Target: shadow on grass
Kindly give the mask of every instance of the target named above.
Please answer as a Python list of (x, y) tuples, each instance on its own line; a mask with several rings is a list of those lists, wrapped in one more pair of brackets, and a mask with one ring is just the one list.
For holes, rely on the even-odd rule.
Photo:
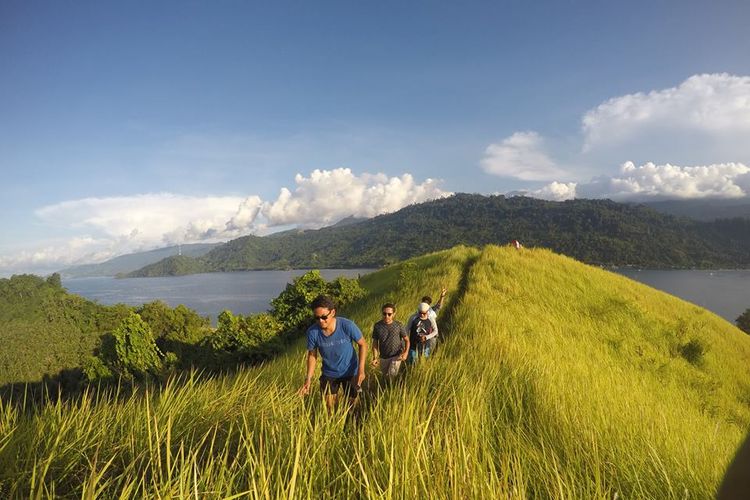
[[(140, 388), (148, 386), (150, 390), (157, 391), (175, 377), (192, 373), (203, 379), (209, 379), (220, 376), (230, 375), (246, 368), (255, 366), (273, 359), (284, 352), (304, 332), (301, 327), (279, 335), (247, 349), (228, 350), (216, 349), (204, 342), (193, 344), (181, 341), (163, 338), (157, 339), (157, 345), (162, 352), (176, 354), (178, 362), (171, 366), (165, 366), (159, 373), (138, 375), (131, 377), (110, 377), (89, 381), (81, 367), (67, 368), (51, 375), (44, 375), (40, 381), (10, 383), (0, 386), (0, 401), (11, 404), (19, 411), (26, 413), (37, 412), (47, 405), (59, 402), (74, 401), (86, 394), (95, 398), (100, 394), (120, 399), (129, 397)], [(100, 347), (95, 351), (96, 355), (114, 351), (114, 337), (109, 333), (100, 336)]]

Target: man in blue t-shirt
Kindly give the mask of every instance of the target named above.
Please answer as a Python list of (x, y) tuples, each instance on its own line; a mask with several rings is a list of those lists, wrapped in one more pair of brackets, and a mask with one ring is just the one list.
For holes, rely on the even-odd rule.
[[(367, 354), (367, 345), (360, 330), (354, 322), (342, 317), (336, 317), (336, 306), (329, 297), (321, 295), (313, 300), (311, 306), (316, 322), (307, 331), (307, 369), (305, 382), (299, 392), (303, 395), (309, 394), (311, 380), (316, 368), (318, 352), (322, 358), (322, 373), (320, 379), (321, 390), (325, 397), (327, 407), (330, 413), (337, 402), (339, 387), (349, 396), (349, 405), (354, 405), (365, 377), (365, 362)], [(359, 346), (357, 357), (352, 342)]]

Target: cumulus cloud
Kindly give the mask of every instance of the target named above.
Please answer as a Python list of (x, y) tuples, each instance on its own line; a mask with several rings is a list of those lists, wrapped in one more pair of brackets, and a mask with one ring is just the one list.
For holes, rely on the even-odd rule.
[(703, 198), (739, 198), (747, 195), (746, 181), (750, 168), (740, 163), (732, 163), (697, 166), (656, 165), (650, 162), (637, 167), (631, 162), (626, 162), (621, 167), (619, 175), (608, 177), (603, 176), (593, 179), (590, 183), (578, 185), (578, 197), (597, 198), (626, 199), (630, 200), (655, 198), (674, 199)]
[(453, 194), (440, 189), (436, 180), (428, 179), (418, 184), (410, 174), (389, 178), (383, 174), (355, 176), (349, 168), (339, 168), (332, 170), (314, 170), (308, 178), (298, 174), (295, 178), (296, 187), (294, 192), (284, 187), (275, 201), (266, 205), (261, 211), (271, 226), (290, 224), (318, 227), (331, 223), (350, 215), (368, 217), (395, 211), (407, 205), (446, 196)]
[(243, 197), (204, 197), (186, 196), (167, 193), (156, 193), (130, 196), (103, 198), (89, 198), (64, 202), (44, 207), (36, 211), (36, 215), (47, 224), (89, 231), (128, 243), (129, 249), (161, 243), (181, 243), (187, 241), (215, 239), (225, 231), (227, 223), (236, 215), (243, 202)]
[(750, 131), (750, 77), (725, 74), (694, 75), (675, 87), (644, 93), (640, 92), (613, 98), (588, 111), (582, 118), (583, 146), (584, 152), (612, 147), (621, 144), (657, 140), (667, 149), (673, 142), (681, 147), (687, 145), (680, 138), (685, 136), (690, 142), (701, 141), (698, 147), (705, 148), (713, 142), (720, 144), (725, 150), (728, 146), (736, 153), (747, 155), (750, 149), (745, 138)]
[(280, 226), (323, 227), (350, 215), (368, 217), (395, 211), (407, 205), (451, 195), (439, 188), (439, 182), (430, 178), (418, 183), (410, 174), (391, 177), (381, 174), (354, 174), (348, 167), (329, 170), (314, 170), (308, 178), (300, 174), (295, 176), (295, 189), (282, 188), (276, 200), (264, 201), (258, 196), (187, 196), (168, 193), (157, 193), (105, 198), (90, 198), (68, 201), (44, 207), (36, 211), (37, 217), (51, 227), (73, 231), (79, 235), (69, 239), (11, 255), (0, 256), (0, 273), (18, 272), (28, 269), (49, 271), (73, 264), (98, 262), (121, 254), (175, 244), (226, 240)]
[[(561, 162), (548, 156), (543, 149), (543, 138), (534, 132), (518, 132), (498, 144), (489, 145), (482, 163), (484, 171), (530, 181), (556, 181), (524, 193), (546, 199), (570, 199), (574, 197), (604, 197), (622, 200), (654, 198), (702, 198), (711, 197), (730, 198), (746, 196), (750, 193), (750, 177), (746, 165), (750, 163), (750, 77), (722, 74), (693, 75), (674, 87), (619, 96), (605, 101), (584, 114), (581, 121), (580, 147), (563, 160), (566, 165), (577, 165), (575, 169), (567, 167), (568, 175), (559, 175), (554, 171)], [(619, 172), (606, 172), (613, 165), (622, 165)], [(536, 171), (530, 170), (534, 164), (542, 167)], [(580, 181), (593, 176), (590, 182)]]
[(625, 162), (621, 167), (618, 175), (596, 177), (587, 183), (566, 183), (553, 182), (540, 189), (526, 192), (530, 196), (558, 201), (575, 198), (607, 198), (620, 201), (642, 201), (650, 199), (740, 198), (750, 194), (750, 167), (740, 163), (715, 164), (704, 166), (680, 166), (668, 164), (658, 165), (650, 162), (637, 167), (633, 162)]
[(490, 144), (486, 149), (484, 158), (480, 162), (483, 169), (488, 173), (500, 176), (532, 181), (543, 181), (566, 175), (565, 171), (550, 158), (545, 151), (542, 137), (534, 131), (517, 132), (498, 143)]
[(116, 255), (117, 241), (109, 238), (95, 238), (88, 236), (82, 236), (43, 245), (32, 250), (27, 250), (11, 255), (0, 255), (0, 275), (27, 272), (35, 272), (41, 274), (50, 273), (71, 265), (88, 262), (99, 262)]
[(573, 182), (566, 183), (554, 181), (553, 182), (542, 187), (542, 188), (526, 192), (524, 194), (531, 197), (553, 201), (563, 201), (573, 199), (576, 197), (577, 187), (577, 183)]

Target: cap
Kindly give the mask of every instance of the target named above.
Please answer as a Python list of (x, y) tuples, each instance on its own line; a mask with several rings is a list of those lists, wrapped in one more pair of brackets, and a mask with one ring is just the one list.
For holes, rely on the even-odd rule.
[(429, 303), (423, 302), (419, 304), (418, 308), (419, 312), (425, 312), (429, 311), (430, 307)]

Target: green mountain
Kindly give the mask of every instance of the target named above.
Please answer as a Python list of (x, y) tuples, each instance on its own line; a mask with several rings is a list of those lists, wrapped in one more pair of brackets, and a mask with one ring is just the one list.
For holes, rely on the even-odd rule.
[(460, 247), (408, 260), (361, 278), (367, 295), (338, 313), (355, 321), (368, 337), (383, 302), (397, 303), (397, 320), (406, 320), (421, 295), (447, 287), (450, 292), (438, 317), (442, 341), (435, 355), (406, 370), (396, 384), (384, 385), (368, 361), (366, 385), (356, 419), (343, 410), (328, 416), (317, 393), (304, 399), (295, 394), (303, 381), (305, 344), (303, 338), (284, 355), (261, 366), (218, 377), (181, 376), (126, 397), (91, 395), (31, 412), (16, 411), (8, 402), (0, 402), (0, 490), (8, 497), (65, 496), (130, 497), (421, 498), (712, 498), (731, 457), (750, 424), (750, 337), (708, 311), (618, 275), (545, 250), (489, 246), (482, 249)]
[(180, 251), (183, 256), (200, 257), (219, 245), (219, 243), (214, 244), (188, 244), (179, 246), (174, 246), (119, 256), (101, 263), (73, 266), (59, 271), (63, 278), (71, 278), (105, 276), (114, 276), (131, 272), (171, 256), (177, 256)]
[(130, 273), (131, 277), (169, 275), (169, 270), (194, 268), (200, 272), (293, 268), (378, 267), (428, 252), (449, 248), (458, 244), (477, 246), (488, 244), (506, 244), (516, 238), (528, 247), (545, 247), (591, 264), (617, 266), (630, 265), (652, 268), (742, 268), (750, 266), (750, 219), (733, 219), (704, 222), (678, 218), (660, 213), (641, 205), (620, 204), (607, 200), (579, 200), (552, 202), (529, 198), (459, 194), (452, 197), (410, 206), (393, 213), (358, 222), (315, 230), (289, 232), (273, 237), (246, 236), (217, 247), (189, 266), (184, 261), (178, 266), (169, 259), (145, 269)]
[(745, 218), (750, 218), (750, 196), (736, 199), (710, 199), (684, 200), (669, 200), (645, 202), (643, 204), (657, 211), (664, 213), (682, 217), (705, 221), (712, 221), (718, 219), (724, 219), (740, 217)]

